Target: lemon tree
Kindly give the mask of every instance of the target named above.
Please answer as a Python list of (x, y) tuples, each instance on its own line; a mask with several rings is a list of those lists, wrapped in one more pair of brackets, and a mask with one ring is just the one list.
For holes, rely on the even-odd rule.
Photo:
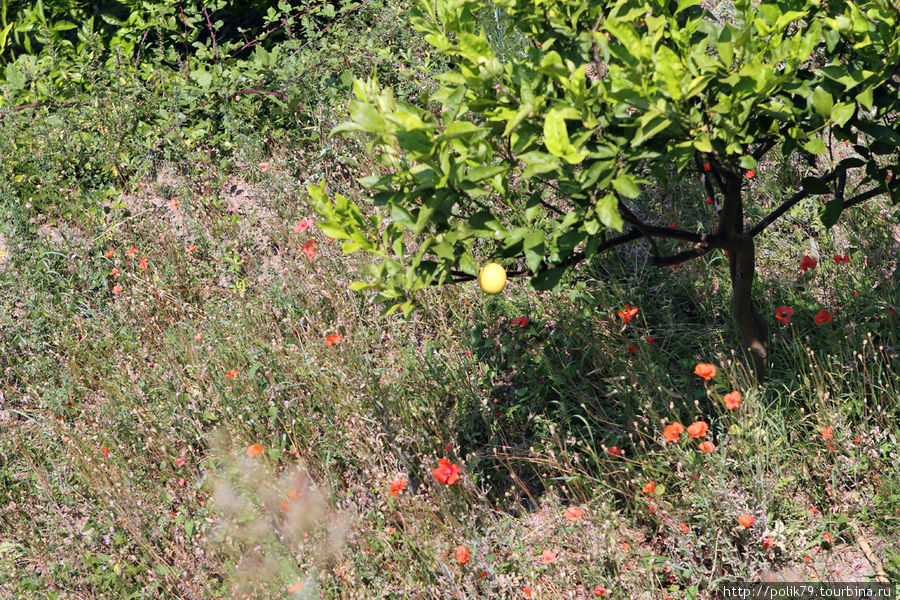
[[(759, 377), (765, 372), (768, 327), (755, 308), (751, 288), (755, 275), (755, 238), (783, 214), (808, 197), (817, 200), (822, 221), (830, 227), (847, 208), (884, 193), (898, 199), (900, 16), (895, 0), (735, 0), (731, 14), (714, 14), (697, 0), (418, 0), (410, 18), (429, 44), (450, 58), (453, 68), (440, 76), (441, 87), (414, 103), (399, 100), (375, 79), (356, 81), (348, 118), (332, 134), (363, 135), (381, 170), (358, 179), (375, 208), (365, 211), (342, 195), (330, 195), (321, 184), (308, 189), (328, 235), (346, 240), (344, 251), (368, 251), (380, 257), (354, 289), (376, 289), (388, 312), (413, 310), (417, 291), (426, 286), (476, 280), (479, 265), (490, 259), (510, 266), (509, 277), (527, 277), (535, 289), (553, 289), (563, 284), (565, 272), (613, 247), (645, 240), (651, 265), (672, 266), (719, 249), (729, 252), (733, 316)], [(698, 231), (670, 227), (642, 209), (653, 185), (674, 174), (695, 180), (716, 207), (708, 227)], [(769, 153), (800, 157), (810, 165), (807, 176), (778, 200), (778, 208), (752, 222), (746, 216), (756, 200), (747, 187), (760, 161)], [(502, 10), (514, 29), (529, 42), (520, 55), (502, 58), (476, 24), (483, 10)], [(853, 158), (833, 160), (832, 147), (842, 141), (852, 148)], [(415, 251), (406, 249), (409, 235), (416, 240)]]

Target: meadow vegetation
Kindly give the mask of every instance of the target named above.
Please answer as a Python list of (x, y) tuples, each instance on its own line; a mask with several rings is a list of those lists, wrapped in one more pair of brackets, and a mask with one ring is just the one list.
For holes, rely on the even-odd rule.
[[(348, 290), (372, 263), (323, 233), (307, 192), (312, 183), (367, 205), (358, 178), (379, 170), (361, 136), (327, 136), (347, 115), (353, 79), (375, 76), (411, 105), (440, 85), (437, 76), (451, 66), (408, 23), (409, 2), (253, 3), (255, 29), (240, 32), (233, 2), (120, 4), (132, 11), (93, 20), (85, 3), (42, 4), (9, 3), (0, 31), (15, 17), (35, 24), (0, 46), (0, 410), (0, 598), (161, 598), (711, 598), (720, 584), (734, 580), (857, 581), (880, 577), (900, 589), (900, 371), (898, 367), (900, 212), (884, 195), (844, 213), (832, 228), (821, 224), (818, 199), (803, 199), (757, 240), (756, 298), (772, 332), (767, 379), (761, 387), (733, 347), (738, 335), (729, 318), (729, 266), (724, 252), (712, 252), (674, 269), (650, 267), (644, 248), (622, 246), (569, 272), (557, 291), (538, 291), (513, 278), (501, 294), (486, 297), (473, 281), (419, 290), (416, 311), (386, 317), (371, 293)], [(662, 223), (709, 223), (713, 211), (693, 182), (674, 175), (638, 201)], [(776, 207), (805, 174), (802, 158), (772, 154), (760, 162), (747, 191), (762, 210)], [(524, 43), (498, 10), (477, 15), (497, 53), (514, 57)], [(828, 156), (847, 157), (853, 150), (836, 141)]]

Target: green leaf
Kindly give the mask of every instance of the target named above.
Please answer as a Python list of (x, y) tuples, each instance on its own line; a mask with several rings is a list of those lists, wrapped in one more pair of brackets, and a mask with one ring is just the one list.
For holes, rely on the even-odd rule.
[(813, 154), (823, 154), (827, 153), (827, 148), (825, 144), (821, 138), (815, 138), (803, 144), (803, 148), (809, 152)]
[(543, 270), (531, 279), (531, 283), (535, 290), (546, 291), (552, 290), (558, 287), (562, 278), (567, 269), (560, 267)]
[(821, 221), (827, 228), (831, 228), (839, 219), (843, 209), (843, 203), (839, 200), (833, 200), (823, 204), (819, 212)]
[(632, 199), (637, 198), (640, 194), (640, 190), (636, 184), (633, 177), (630, 175), (622, 175), (612, 180), (612, 185), (616, 191), (628, 198)]
[(831, 113), (831, 119), (837, 126), (842, 126), (856, 113), (856, 104), (852, 102), (848, 103), (840, 102), (833, 106)]
[(561, 158), (567, 155), (570, 151), (571, 146), (568, 135), (565, 120), (561, 112), (556, 109), (550, 109), (545, 118), (543, 129), (545, 146), (550, 153)]
[(608, 227), (617, 231), (622, 231), (624, 223), (618, 210), (618, 200), (614, 195), (609, 194), (597, 201), (596, 211), (602, 223)]
[(834, 102), (832, 96), (821, 87), (818, 87), (813, 91), (812, 102), (814, 110), (820, 115), (827, 118), (831, 113)]

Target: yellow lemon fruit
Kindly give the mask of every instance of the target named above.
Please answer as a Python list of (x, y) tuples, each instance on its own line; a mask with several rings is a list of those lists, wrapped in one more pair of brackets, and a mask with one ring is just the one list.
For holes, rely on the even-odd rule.
[(482, 267), (479, 273), (479, 283), (482, 290), (487, 294), (496, 294), (504, 289), (507, 277), (505, 269), (501, 265), (492, 262)]

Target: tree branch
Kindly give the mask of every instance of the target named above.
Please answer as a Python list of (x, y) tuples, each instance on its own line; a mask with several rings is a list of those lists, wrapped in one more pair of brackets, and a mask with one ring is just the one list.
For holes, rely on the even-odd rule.
[[(786, 212), (802, 200), (814, 193), (804, 188), (799, 191), (777, 208), (762, 219), (750, 230), (749, 235), (754, 238), (757, 235)], [(837, 178), (844, 170), (835, 171), (817, 180), (823, 183), (827, 183)]]

